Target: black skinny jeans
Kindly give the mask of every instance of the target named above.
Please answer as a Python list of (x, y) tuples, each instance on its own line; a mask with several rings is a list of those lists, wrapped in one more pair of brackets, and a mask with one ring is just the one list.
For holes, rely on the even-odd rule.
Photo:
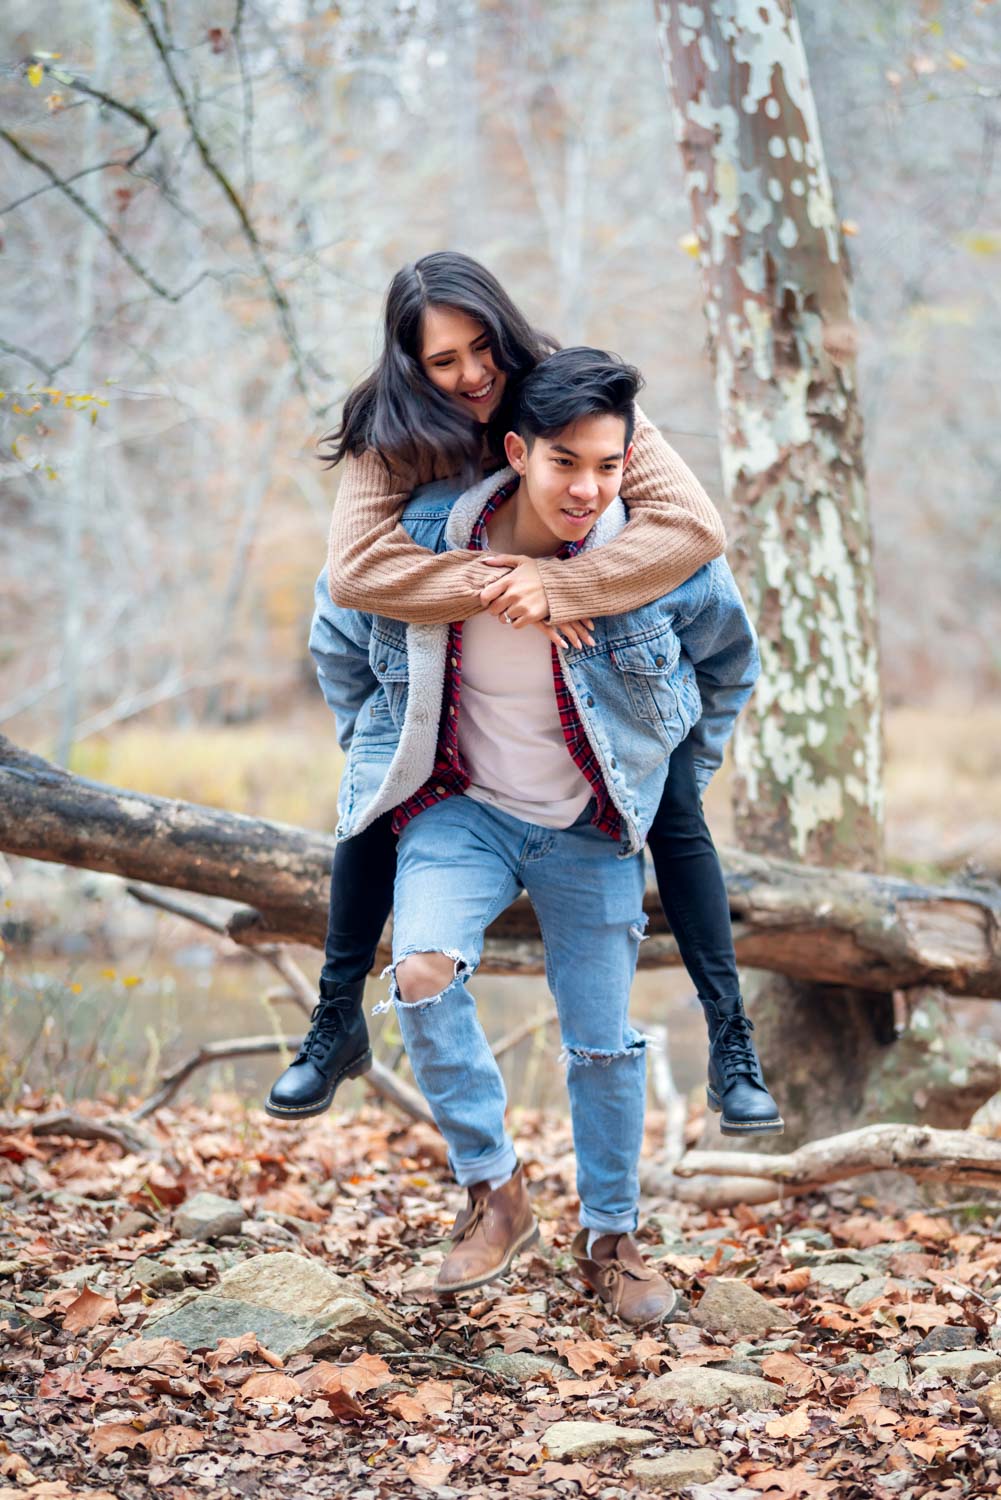
[[(660, 804), (648, 836), (661, 902), (687, 969), (702, 999), (726, 999), (740, 995), (727, 896), (721, 868), (703, 813), (696, 784), (691, 743), (687, 739), (671, 754), (670, 771)], [(360, 833), (336, 846), (332, 870), (330, 909), (322, 978), (330, 982), (349, 983), (364, 979), (372, 967), (378, 942), (392, 907), (396, 864), (396, 839), (391, 830), (392, 814), (387, 813)]]

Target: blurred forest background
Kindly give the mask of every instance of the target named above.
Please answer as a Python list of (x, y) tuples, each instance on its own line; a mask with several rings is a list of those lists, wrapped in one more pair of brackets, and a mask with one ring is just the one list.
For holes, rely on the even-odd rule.
[[(691, 224), (649, 0), (404, 0), (277, 0), (181, 0), (144, 9), (125, 0), (13, 0), (2, 12), (0, 328), (0, 729), (14, 740), (102, 781), (332, 829), (339, 758), (304, 643), (337, 478), (318, 463), (314, 447), (375, 352), (384, 287), (397, 266), (437, 247), (461, 248), (488, 263), (534, 320), (564, 341), (603, 344), (641, 365), (648, 381), (643, 407), (720, 500), (714, 401)], [(980, 0), (804, 0), (798, 5), (827, 154), (853, 258), (887, 711), (887, 802), (890, 867), (924, 875), (972, 865), (998, 875), (1001, 850), (1001, 5)], [(56, 1083), (65, 1090), (128, 1087), (193, 1040), (260, 1028), (258, 984), (244, 959), (130, 903), (116, 880), (0, 859), (9, 958), (3, 973), (0, 1093)], [(682, 1084), (697, 1079), (705, 1047), (683, 974), (640, 977), (637, 1013), (658, 1015), (670, 993)], [(540, 1005), (542, 981), (483, 980), (496, 1035)], [(726, 842), (726, 779), (711, 792), (712, 825)], [(998, 1035), (990, 1002), (965, 1007), (971, 1027)]]

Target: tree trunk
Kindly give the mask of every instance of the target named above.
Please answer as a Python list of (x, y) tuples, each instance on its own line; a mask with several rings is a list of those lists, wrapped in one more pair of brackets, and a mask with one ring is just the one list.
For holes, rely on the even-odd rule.
[[(749, 850), (816, 864), (880, 870), (883, 856), (881, 705), (874, 587), (855, 360), (856, 338), (846, 260), (793, 0), (654, 0), (698, 243), (715, 376), (724, 482), (733, 517), (731, 553), (760, 635), (763, 672), (753, 701), (738, 727), (735, 747), (737, 835)], [(757, 980), (748, 990), (765, 1070), (787, 1122), (786, 1145), (878, 1116), (882, 1104), (869, 1087), (894, 1036), (891, 996), (853, 991), (836, 993), (793, 980)]]
[[(0, 737), (0, 851), (99, 870), (132, 879), (246, 903), (221, 928), (240, 943), (297, 942), (322, 948), (326, 926), (329, 871), (335, 841), (328, 835), (209, 808), (114, 788), (68, 774)], [(883, 991), (938, 983), (960, 996), (1001, 997), (1001, 890), (994, 888), (928, 888), (906, 881), (852, 872), (815, 869), (732, 850), (724, 858), (738, 954), (742, 961), (789, 975)], [(541, 942), (531, 903), (521, 898), (491, 925), (481, 967), (487, 972), (544, 973)], [(652, 968), (681, 962), (652, 883), (645, 894), (651, 934), (640, 947), (640, 965)], [(836, 1023), (841, 1003), (839, 990), (832, 1011)]]

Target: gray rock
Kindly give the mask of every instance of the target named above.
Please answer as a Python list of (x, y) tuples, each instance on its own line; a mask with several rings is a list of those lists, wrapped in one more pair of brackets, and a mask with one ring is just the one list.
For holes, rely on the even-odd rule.
[(927, 1252), (927, 1247), (917, 1240), (884, 1241), (866, 1248), (864, 1254), (882, 1266), (886, 1265), (897, 1254), (922, 1253)]
[(633, 1460), (626, 1471), (642, 1482), (646, 1488), (674, 1494), (693, 1484), (708, 1484), (718, 1475), (722, 1467), (722, 1460), (719, 1454), (707, 1448), (680, 1449), (658, 1458)]
[(805, 1244), (798, 1238), (790, 1242), (785, 1248), (785, 1257), (793, 1268), (832, 1264), (865, 1264), (866, 1253), (848, 1248), (836, 1248), (831, 1246), (830, 1237), (826, 1237), (828, 1242), (826, 1246), (813, 1246)]
[(54, 1284), (68, 1288), (81, 1289), (88, 1283), (95, 1289), (103, 1271), (103, 1267), (87, 1264), (83, 1264), (52, 1275), (49, 1279)]
[(738, 1411), (767, 1409), (782, 1404), (783, 1388), (759, 1377), (704, 1367), (671, 1371), (648, 1382), (637, 1391), (637, 1403), (643, 1407), (654, 1406), (662, 1407), (677, 1402), (701, 1409), (715, 1409), (733, 1405)]
[(614, 1448), (628, 1450), (640, 1448), (657, 1440), (657, 1434), (646, 1428), (628, 1428), (611, 1423), (588, 1421), (559, 1421), (547, 1428), (541, 1439), (543, 1450), (552, 1461), (585, 1458)]
[(1001, 1380), (993, 1381), (977, 1394), (976, 1400), (985, 1420), (993, 1427), (1001, 1430)]
[(857, 1265), (845, 1263), (829, 1263), (824, 1265), (816, 1266), (811, 1270), (811, 1282), (835, 1292), (846, 1292), (865, 1281), (865, 1271)]
[(894, 1358), (882, 1363), (871, 1366), (867, 1372), (868, 1376), (872, 1383), (881, 1387), (905, 1390), (910, 1388), (911, 1378), (907, 1363), (904, 1359)]
[(246, 1216), (239, 1203), (212, 1193), (200, 1192), (184, 1203), (174, 1214), (173, 1223), (176, 1232), (184, 1238), (210, 1241), (228, 1235), (239, 1233)]
[(158, 1317), (145, 1323), (143, 1337), (174, 1337), (191, 1349), (213, 1347), (219, 1338), (255, 1331), (264, 1345), (283, 1358), (300, 1351), (318, 1354), (336, 1353), (348, 1345), (364, 1343), (377, 1334), (398, 1346), (412, 1346), (413, 1340), (404, 1326), (371, 1298), (328, 1270), (321, 1262), (289, 1251), (253, 1257), (228, 1270), (210, 1293), (186, 1291)]
[(794, 1321), (783, 1309), (772, 1303), (744, 1282), (729, 1278), (714, 1278), (709, 1282), (701, 1302), (691, 1313), (691, 1322), (709, 1331), (734, 1336), (761, 1335), (775, 1328), (794, 1327)]
[(735, 1357), (723, 1360), (710, 1362), (705, 1368), (758, 1377), (760, 1376), (760, 1366), (752, 1357)]
[(36, 1336), (48, 1336), (51, 1340), (52, 1328), (47, 1324), (32, 1318), (16, 1307), (15, 1303), (0, 1297), (0, 1324), (8, 1322), (13, 1329), (25, 1328)]
[(495, 1349), (489, 1351), (481, 1361), (485, 1368), (498, 1375), (527, 1384), (535, 1382), (542, 1376), (563, 1380), (576, 1378), (575, 1373), (569, 1366), (554, 1358), (540, 1356), (524, 1351), (508, 1353)]
[(976, 1330), (970, 1327), (945, 1325), (933, 1328), (915, 1347), (914, 1354), (919, 1355), (936, 1352), (951, 1352), (976, 1348)]
[(865, 1280), (852, 1287), (847, 1293), (844, 1300), (850, 1306), (856, 1309), (862, 1307), (868, 1302), (884, 1294), (889, 1279), (887, 1275), (879, 1276)]
[(139, 1285), (158, 1295), (183, 1291), (185, 1284), (184, 1275), (178, 1267), (166, 1261), (161, 1261), (149, 1256), (141, 1256), (132, 1266), (129, 1275), (129, 1280), (132, 1285)]
[(139, 1210), (130, 1210), (118, 1218), (112, 1225), (108, 1233), (111, 1240), (118, 1240), (128, 1238), (155, 1228), (156, 1224), (154, 1219), (149, 1215)]
[(925, 1373), (934, 1373), (956, 1384), (966, 1385), (979, 1375), (993, 1376), (1001, 1372), (1001, 1355), (985, 1350), (974, 1349), (935, 1354), (918, 1355), (912, 1360), (915, 1368)]

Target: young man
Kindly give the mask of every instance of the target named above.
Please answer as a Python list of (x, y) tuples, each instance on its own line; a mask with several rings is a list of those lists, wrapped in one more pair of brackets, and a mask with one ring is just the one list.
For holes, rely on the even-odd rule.
[[(469, 1194), (436, 1284), (440, 1291), (472, 1289), (502, 1274), (538, 1232), (513, 1144), (504, 1127), (505, 1091), (466, 984), (478, 964), (485, 928), (525, 888), (537, 912), (563, 1037), (578, 1170), (581, 1230), (571, 1248), (587, 1282), (618, 1316), (635, 1327), (667, 1317), (676, 1299), (667, 1281), (646, 1265), (632, 1236), (638, 1214), (638, 1164), (645, 1100), (645, 1040), (628, 1023), (628, 998), (643, 930), (643, 844), (663, 792), (671, 752), (689, 736), (702, 785), (722, 759), (722, 749), (758, 672), (755, 637), (725, 562), (720, 558), (669, 595), (634, 612), (596, 620), (593, 644), (560, 653), (541, 635), (483, 612), (459, 626), (412, 626), (333, 607), (321, 578), (311, 645), (348, 756), (341, 784), (339, 838), (350, 838), (391, 809), (399, 842), (391, 997), (415, 1074), (447, 1143), (453, 1172)], [(520, 392), (517, 427), (505, 440), (511, 466), (458, 497), (448, 483), (425, 487), (411, 500), (403, 519), (414, 540), (435, 551), (471, 546), (543, 558), (603, 544), (626, 523), (618, 487), (629, 456), (638, 372), (598, 350), (568, 349), (552, 355), (527, 376)]]

